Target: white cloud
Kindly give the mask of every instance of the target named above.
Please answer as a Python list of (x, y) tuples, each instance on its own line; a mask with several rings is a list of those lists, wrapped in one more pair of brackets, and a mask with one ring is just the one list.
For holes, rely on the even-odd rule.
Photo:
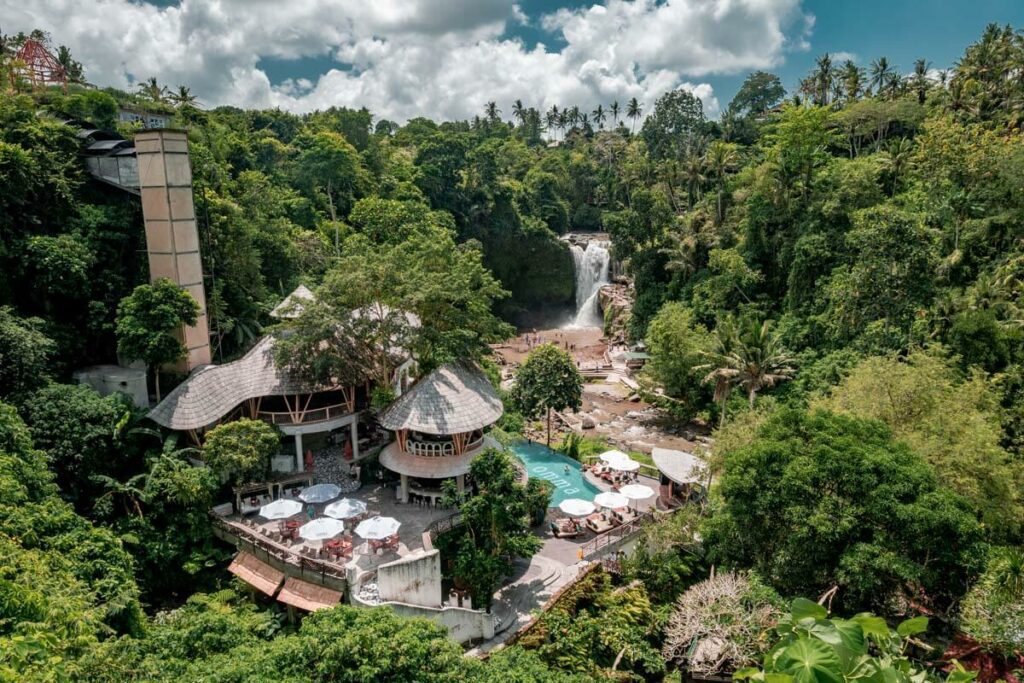
[[(487, 101), (495, 100), (508, 116), (515, 98), (541, 108), (577, 104), (583, 109), (637, 97), (649, 112), (658, 95), (677, 86), (687, 88), (701, 98), (709, 115), (717, 115), (719, 105), (710, 85), (698, 79), (711, 75), (778, 66), (787, 51), (805, 48), (814, 17), (801, 11), (800, 0), (612, 0), (583, 9), (559, 11), (540, 18), (540, 25), (565, 43), (558, 51), (539, 44), (531, 48), (507, 34), (508, 29), (531, 21), (511, 0), (255, 0), (184, 0), (177, 6), (162, 8), (130, 0), (0, 0), (0, 11), (7, 32), (39, 27), (51, 32), (58, 43), (67, 44), (95, 83), (125, 87), (153, 75), (168, 85), (188, 84), (206, 105), (277, 106), (300, 112), (334, 105), (365, 106), (378, 116), (403, 121), (411, 117), (464, 118), (480, 112)], [(274, 86), (258, 65), (261, 58), (293, 59), (320, 56), (339, 61), (339, 66), (311, 80), (295, 77)]]
[(856, 53), (845, 51), (839, 51), (830, 54), (831, 59), (833, 64), (841, 64), (846, 61), (850, 61), (854, 63), (857, 63), (859, 59)]

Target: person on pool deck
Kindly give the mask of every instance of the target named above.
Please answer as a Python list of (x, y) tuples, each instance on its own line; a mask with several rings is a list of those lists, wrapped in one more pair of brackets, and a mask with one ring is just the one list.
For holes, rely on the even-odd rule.
[(567, 463), (564, 467), (564, 472), (567, 476), (570, 472), (570, 467)]

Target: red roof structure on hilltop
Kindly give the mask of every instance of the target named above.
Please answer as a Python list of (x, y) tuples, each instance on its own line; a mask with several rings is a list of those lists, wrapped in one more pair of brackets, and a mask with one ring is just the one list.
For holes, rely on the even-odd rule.
[(66, 89), (68, 80), (66, 70), (46, 48), (41, 42), (31, 39), (27, 39), (14, 58), (22, 64), (16, 69), (16, 75), (26, 79), (34, 87), (44, 87), (50, 85), (60, 85)]

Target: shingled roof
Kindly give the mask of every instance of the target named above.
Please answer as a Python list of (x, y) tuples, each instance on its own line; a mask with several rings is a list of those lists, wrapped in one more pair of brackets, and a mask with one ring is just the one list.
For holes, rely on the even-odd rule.
[(269, 335), (264, 337), (241, 359), (222, 365), (211, 365), (196, 371), (170, 393), (148, 414), (149, 418), (161, 425), (176, 430), (198, 429), (214, 423), (244, 401), (263, 396), (312, 393), (328, 388), (305, 381), (278, 368), (273, 359), (274, 338)]
[(390, 430), (407, 429), (434, 435), (447, 435), (470, 432), (491, 425), (499, 419), (503, 412), (503, 405), (495, 389), (479, 367), (468, 363), (458, 362), (444, 365), (422, 378), (382, 413), (379, 419), (380, 424)]
[(269, 316), (280, 319), (292, 319), (298, 317), (303, 310), (302, 301), (311, 301), (315, 299), (315, 295), (305, 285), (301, 284), (270, 312)]

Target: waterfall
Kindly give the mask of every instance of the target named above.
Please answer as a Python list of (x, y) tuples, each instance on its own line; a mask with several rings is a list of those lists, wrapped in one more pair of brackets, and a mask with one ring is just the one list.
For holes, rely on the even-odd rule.
[(598, 296), (601, 286), (609, 283), (610, 257), (607, 242), (592, 242), (587, 243), (586, 250), (576, 245), (570, 245), (574, 263), (576, 299), (576, 315), (569, 327), (600, 327), (604, 324), (599, 311)]

